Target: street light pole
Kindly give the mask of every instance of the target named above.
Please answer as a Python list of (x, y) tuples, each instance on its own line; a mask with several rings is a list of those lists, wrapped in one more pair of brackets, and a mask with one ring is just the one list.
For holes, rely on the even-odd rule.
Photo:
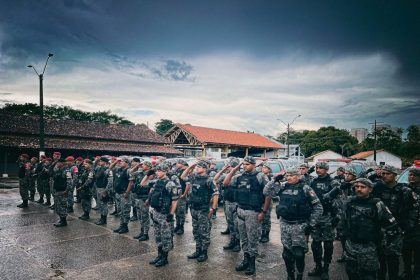
[(45, 154), (45, 137), (44, 120), (43, 89), (43, 80), (45, 71), (49, 60), (53, 55), (52, 53), (49, 53), (46, 62), (44, 66), (43, 71), (40, 75), (34, 66), (30, 65), (26, 66), (29, 68), (33, 68), (36, 74), (39, 78), (39, 85), (40, 105), (40, 111), (39, 122), (40, 120), (39, 127), (39, 135), (40, 133), (39, 140), (40, 148), (39, 153), (39, 157), (40, 157)]
[(286, 125), (287, 129), (287, 158), (291, 157), (290, 156), (290, 145), (289, 141), (290, 133), (290, 127), (298, 117), (302, 116), (300, 114), (298, 115), (293, 119), (291, 123), (287, 123), (287, 124), (283, 121), (281, 119), (277, 119), (279, 120), (284, 124)]

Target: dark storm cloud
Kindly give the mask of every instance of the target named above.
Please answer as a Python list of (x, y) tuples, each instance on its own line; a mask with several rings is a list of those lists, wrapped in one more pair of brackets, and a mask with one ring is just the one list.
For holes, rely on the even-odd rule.
[(231, 50), (246, 50), (257, 56), (282, 55), (283, 52), (298, 49), (304, 50), (308, 55), (320, 55), (336, 56), (380, 51), (394, 56), (401, 64), (401, 74), (412, 78), (420, 73), (420, 57), (419, 53), (420, 39), (420, 5), (414, 1), (245, 1), (114, 1), (110, 0), (98, 1), (55, 1), (51, 0), (37, 1), (3, 1), (1, 12), (3, 31), (8, 35), (1, 47), (3, 53), (16, 57), (25, 57), (45, 54), (46, 50), (52, 50), (61, 54), (61, 59), (91, 55), (109, 48), (110, 51), (144, 55), (169, 54), (192, 55), (210, 51)]

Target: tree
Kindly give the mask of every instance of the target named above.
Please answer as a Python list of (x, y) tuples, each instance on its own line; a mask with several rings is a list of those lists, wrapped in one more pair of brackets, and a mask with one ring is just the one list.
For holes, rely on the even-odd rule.
[[(327, 127), (322, 127), (316, 131), (310, 131), (306, 130), (302, 132), (291, 131), (289, 137), (289, 142), (292, 144), (300, 144), (301, 150), (307, 157), (319, 152), (326, 150), (331, 150), (336, 152), (340, 154), (344, 151), (344, 156), (348, 156), (356, 151), (358, 147), (356, 138), (350, 135), (348, 131), (344, 129), (339, 129), (332, 126)], [(285, 143), (287, 138), (287, 133), (284, 133), (279, 136), (279, 141)]]
[(420, 130), (419, 126), (415, 125), (410, 125), (407, 129), (407, 139), (406, 143), (405, 141), (403, 146), (402, 153), (408, 165), (412, 164), (413, 160), (418, 159), (420, 159)]
[[(111, 111), (88, 112), (72, 108), (68, 106), (51, 105), (47, 106), (44, 106), (44, 116), (48, 118), (66, 120), (74, 120), (85, 121), (100, 122), (110, 124), (122, 124), (133, 125), (134, 123), (124, 118), (111, 113)], [(10, 112), (17, 113), (23, 115), (40, 115), (40, 107), (36, 104), (30, 103), (20, 104), (10, 103), (6, 103), (4, 107), (0, 109), (0, 112)]]
[[(403, 144), (402, 137), (403, 130), (401, 129), (394, 130), (387, 128), (382, 128), (377, 131), (377, 137), (376, 148), (377, 150), (382, 149), (386, 150), (397, 155), (402, 155)], [(360, 145), (362, 150), (374, 150), (374, 135), (369, 134), (367, 138)]]
[(163, 135), (170, 129), (174, 126), (174, 124), (171, 120), (167, 119), (161, 119), (160, 121), (155, 124), (155, 130), (158, 134)]

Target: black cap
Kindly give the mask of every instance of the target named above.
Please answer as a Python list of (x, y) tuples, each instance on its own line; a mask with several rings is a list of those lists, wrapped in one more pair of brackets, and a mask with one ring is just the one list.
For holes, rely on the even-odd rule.
[(106, 157), (101, 157), (100, 160), (101, 161), (108, 163), (109, 161), (110, 160)]
[(131, 160), (134, 162), (140, 162), (140, 159), (136, 157)]

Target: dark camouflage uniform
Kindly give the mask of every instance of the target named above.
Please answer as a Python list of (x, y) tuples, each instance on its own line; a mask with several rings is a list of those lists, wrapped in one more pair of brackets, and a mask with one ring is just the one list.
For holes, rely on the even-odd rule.
[(83, 173), (83, 174), (80, 175), (79, 179), (79, 183), (81, 186), (80, 192), (82, 209), (86, 213), (90, 213), (91, 209), (93, 191), (94, 177), (94, 173), (93, 169), (89, 170), (85, 169)]
[[(96, 189), (97, 204), (99, 212), (100, 212), (101, 216), (107, 216), (108, 214), (108, 206), (107, 201), (104, 201), (104, 198), (109, 195), (112, 191), (113, 177), (113, 172), (106, 166), (99, 168), (97, 173), (95, 173), (95, 180), (97, 188)], [(100, 183), (97, 181), (101, 181)]]
[[(220, 185), (222, 190), (223, 190), (224, 202), (224, 208), (225, 216), (231, 240), (239, 240), (238, 224), (237, 213), (237, 205), (235, 201), (234, 200), (233, 187), (229, 186), (223, 186), (223, 182), (227, 174), (222, 174), (219, 179), (218, 181), (218, 185)], [(227, 193), (230, 192), (229, 194)]]
[(144, 195), (140, 194), (140, 190), (141, 186), (140, 183), (144, 177), (145, 176), (147, 176), (147, 171), (146, 173), (142, 170), (138, 170), (138, 171), (133, 174), (133, 175), (135, 179), (134, 188), (132, 192), (133, 197), (135, 202), (135, 206), (137, 210), (137, 213), (138, 219), (140, 223), (140, 232), (146, 235), (148, 235), (149, 230), (150, 226), (150, 206), (145, 203), (148, 197), (148, 193)]
[[(168, 221), (168, 213), (165, 212), (158, 209), (152, 208), (151, 211), (151, 218), (154, 224), (155, 241), (158, 247), (162, 248), (163, 252), (168, 252), (173, 247), (172, 240), (172, 235), (173, 235), (170, 221)], [(169, 181), (167, 177), (160, 180), (167, 180), (165, 187), (166, 191), (171, 194), (171, 201), (175, 201), (179, 198), (180, 190), (180, 185), (170, 180)], [(149, 182), (154, 186), (158, 183), (158, 180), (154, 180)], [(149, 201), (150, 199), (155, 187), (152, 187), (149, 194)]]
[(19, 185), (19, 189), (20, 195), (22, 199), (24, 202), (29, 200), (29, 191), (28, 180), (26, 174), (26, 168), (27, 162), (19, 161), (18, 164), (18, 171)]
[(72, 182), (72, 177), (70, 172), (63, 169), (58, 169), (54, 172), (53, 181), (53, 187), (55, 195), (54, 198), (55, 211), (60, 218), (64, 218), (67, 217), (67, 200), (68, 192), (71, 188)]

